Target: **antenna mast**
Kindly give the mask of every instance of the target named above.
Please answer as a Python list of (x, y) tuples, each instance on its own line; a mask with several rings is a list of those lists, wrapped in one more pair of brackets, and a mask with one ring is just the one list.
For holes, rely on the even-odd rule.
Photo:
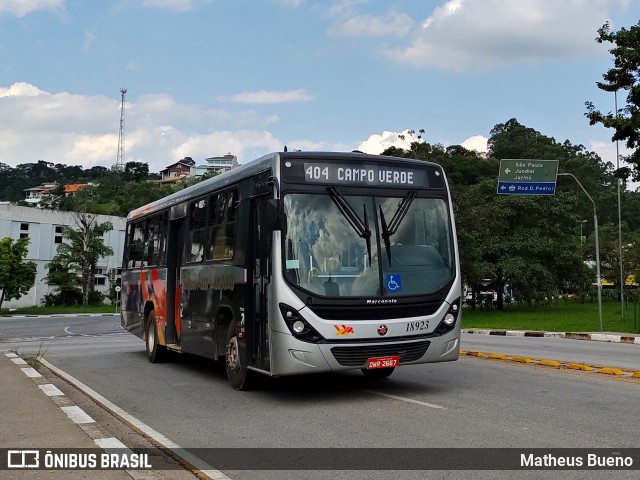
[(120, 122), (118, 144), (116, 167), (116, 171), (122, 172), (124, 169), (125, 145), (125, 95), (127, 92), (126, 88), (122, 87), (120, 90), (121, 94), (121, 107)]

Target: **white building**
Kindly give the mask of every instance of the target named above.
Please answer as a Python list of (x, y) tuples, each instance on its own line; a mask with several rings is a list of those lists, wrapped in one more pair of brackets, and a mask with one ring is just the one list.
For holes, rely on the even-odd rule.
[(207, 163), (206, 167), (206, 172), (211, 173), (218, 174), (223, 173), (238, 165), (237, 156), (230, 154), (219, 157), (210, 157), (205, 159)]
[[(63, 242), (62, 231), (63, 226), (76, 227), (72, 212), (56, 211), (10, 205), (0, 204), (0, 239), (9, 237), (15, 240), (22, 238), (30, 238), (30, 243), (26, 260), (34, 262), (37, 267), (36, 279), (34, 285), (28, 293), (17, 300), (4, 301), (2, 308), (17, 308), (29, 306), (40, 306), (44, 295), (54, 291), (55, 287), (49, 287), (43, 280), (47, 273), (46, 264), (50, 262), (57, 252), (57, 246)], [(96, 290), (106, 293), (110, 286), (109, 276), (114, 275), (119, 278), (121, 271), (126, 224), (126, 219), (122, 217), (101, 215), (96, 215), (97, 223), (111, 222), (114, 229), (104, 234), (104, 243), (113, 249), (115, 255), (102, 258), (97, 265), (96, 274)]]

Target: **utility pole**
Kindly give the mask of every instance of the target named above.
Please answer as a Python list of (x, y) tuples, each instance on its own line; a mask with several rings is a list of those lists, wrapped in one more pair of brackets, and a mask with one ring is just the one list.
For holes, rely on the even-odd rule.
[[(619, 250), (620, 281), (621, 318), (621, 320), (624, 320), (624, 291), (625, 281), (623, 273), (623, 258), (622, 239), (621, 216), (621, 184), (622, 180), (618, 176), (617, 181), (617, 192), (618, 214), (618, 228)], [(620, 166), (619, 163), (620, 157), (619, 153), (618, 140), (616, 140), (616, 167), (619, 171)], [(618, 119), (617, 90), (614, 93), (614, 99), (616, 115), (616, 119)]]
[(122, 87), (120, 90), (121, 94), (121, 104), (120, 119), (119, 134), (118, 143), (117, 158), (115, 167), (116, 171), (121, 172), (124, 170), (125, 152), (125, 96), (127, 92), (126, 88)]

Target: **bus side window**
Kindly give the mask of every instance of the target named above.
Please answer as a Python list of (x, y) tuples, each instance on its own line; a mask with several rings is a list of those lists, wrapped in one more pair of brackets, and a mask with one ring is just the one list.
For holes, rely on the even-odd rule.
[(203, 259), (204, 250), (206, 239), (206, 211), (207, 203), (206, 199), (201, 199), (190, 203), (190, 214), (189, 231), (185, 254), (185, 260), (190, 263), (199, 262)]
[(212, 260), (229, 259), (233, 257), (235, 240), (235, 221), (237, 201), (237, 190), (221, 193), (212, 197), (213, 203), (210, 215), (209, 240), (209, 249), (207, 253), (207, 260)]
[(162, 234), (163, 230), (161, 222), (161, 216), (156, 216), (148, 219), (147, 230), (147, 238), (145, 244), (144, 265), (159, 265), (161, 260), (160, 256), (161, 254), (161, 250)]
[(128, 267), (131, 268), (141, 267), (143, 258), (144, 236), (144, 220), (135, 224), (133, 228), (132, 236), (129, 251)]

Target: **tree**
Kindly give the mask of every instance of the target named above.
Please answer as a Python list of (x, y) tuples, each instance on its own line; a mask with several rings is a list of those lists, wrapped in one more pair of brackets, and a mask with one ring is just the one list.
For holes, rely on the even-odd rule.
[(127, 162), (122, 173), (123, 180), (130, 182), (141, 182), (145, 181), (148, 177), (149, 173), (149, 168), (147, 163), (137, 162)]
[(640, 22), (628, 29), (622, 28), (616, 32), (612, 32), (610, 23), (606, 22), (598, 31), (597, 43), (609, 42), (615, 46), (608, 51), (614, 56), (614, 66), (603, 74), (603, 82), (595, 82), (598, 88), (607, 92), (627, 91), (626, 106), (616, 112), (603, 113), (596, 109), (593, 103), (589, 101), (585, 102), (587, 109), (585, 115), (589, 120), (590, 125), (601, 124), (605, 127), (614, 129), (612, 141), (625, 141), (626, 147), (633, 152), (625, 159), (634, 166), (633, 175), (634, 180), (640, 180), (640, 54)]
[(516, 289), (524, 299), (533, 300), (538, 296), (550, 295), (559, 292), (564, 285), (581, 283), (585, 267), (582, 261), (579, 237), (576, 233), (577, 218), (575, 214), (576, 198), (574, 192), (566, 192), (547, 197), (497, 195), (495, 180), (487, 180), (478, 184), (460, 189), (455, 197), (456, 219), (462, 271), (466, 283), (473, 287), (482, 279), (490, 279), (497, 293), (497, 308), (502, 310), (503, 290), (507, 283)]
[(73, 216), (77, 228), (67, 226), (63, 227), (63, 238), (67, 239), (70, 243), (63, 243), (58, 246), (57, 253), (52, 260), (55, 265), (65, 265), (70, 268), (76, 266), (81, 275), (82, 297), (83, 305), (88, 305), (93, 295), (95, 283), (95, 268), (99, 259), (106, 256), (113, 255), (113, 249), (105, 244), (102, 236), (113, 228), (110, 222), (98, 224), (95, 216), (80, 212), (74, 212)]
[(82, 293), (80, 289), (80, 280), (75, 271), (73, 263), (68, 263), (70, 259), (63, 257), (55, 258), (47, 264), (48, 272), (44, 279), (48, 285), (56, 287), (57, 292), (46, 295), (44, 301), (45, 305), (70, 305), (78, 303), (83, 300)]
[(29, 238), (23, 238), (19, 239), (14, 242), (10, 237), (5, 237), (0, 242), (0, 308), (4, 300), (18, 299), (29, 291), (34, 284), (36, 275), (36, 263), (24, 260), (28, 252)]
[(61, 208), (73, 211), (85, 211), (97, 214), (121, 216), (125, 216), (132, 210), (146, 204), (154, 201), (170, 194), (182, 187), (154, 182), (147, 181), (137, 182), (129, 182), (124, 180), (119, 172), (106, 172), (98, 184), (89, 186), (80, 190), (72, 197), (67, 198)]

